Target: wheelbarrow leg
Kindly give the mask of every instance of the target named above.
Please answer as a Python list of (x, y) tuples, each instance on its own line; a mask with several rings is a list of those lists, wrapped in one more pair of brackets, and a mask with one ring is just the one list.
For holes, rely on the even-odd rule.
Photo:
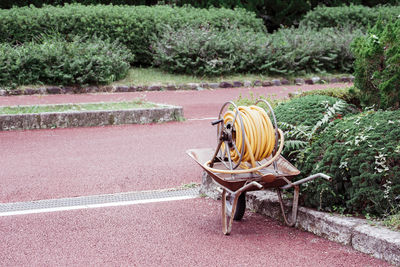
[[(229, 235), (231, 231), (233, 221), (235, 213), (236, 213), (236, 209), (240, 193), (234, 194), (230, 197), (234, 196), (232, 204), (232, 200), (233, 199), (227, 200), (227, 192), (224, 188), (222, 194), (222, 230), (225, 235)], [(228, 200), (231, 204), (227, 205)]]
[(285, 222), (288, 226), (292, 227), (296, 224), (297, 218), (298, 205), (299, 195), (299, 186), (297, 185), (294, 186), (294, 195), (292, 203), (292, 208), (291, 217), (290, 221), (288, 221), (284, 208), (283, 202), (281, 194), (281, 189), (279, 188), (278, 187), (277, 192), (281, 209), (283, 217)]

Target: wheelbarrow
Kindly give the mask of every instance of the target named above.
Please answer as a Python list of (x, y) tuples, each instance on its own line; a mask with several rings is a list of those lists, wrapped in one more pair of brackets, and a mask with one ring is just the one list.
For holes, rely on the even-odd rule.
[[(246, 153), (246, 146), (252, 147), (246, 139), (246, 135), (252, 135), (245, 127), (252, 127), (256, 131), (261, 132), (256, 126), (251, 126), (244, 120), (247, 115), (241, 112), (241, 108), (237, 106), (231, 101), (225, 103), (222, 107), (219, 114), (218, 120), (212, 122), (212, 125), (218, 125), (217, 134), (217, 149), (208, 148), (200, 149), (191, 149), (187, 151), (188, 155), (200, 165), (222, 192), (222, 230), (225, 235), (229, 235), (232, 228), (233, 220), (241, 220), (244, 215), (246, 207), (246, 192), (259, 190), (272, 189), (276, 189), (282, 213), (285, 223), (289, 226), (294, 226), (297, 219), (297, 215), (299, 195), (299, 186), (304, 183), (320, 177), (330, 181), (330, 177), (322, 173), (318, 173), (297, 181), (291, 182), (301, 172), (280, 154), (282, 150), (284, 139), (282, 131), (278, 129), (275, 115), (271, 106), (266, 100), (258, 100), (256, 104), (263, 102), (268, 106), (268, 119), (272, 117), (273, 123), (273, 134), (271, 134), (271, 128), (267, 129), (266, 123), (262, 123), (265, 127), (266, 131), (270, 132), (268, 138), (272, 140), (273, 144), (272, 153), (266, 157), (253, 162), (252, 166), (243, 163)], [(282, 190), (286, 190), (294, 187), (294, 193), (292, 203), (292, 210), (289, 220), (286, 215), (282, 198)], [(260, 109), (253, 106), (253, 110), (259, 111)], [(264, 143), (258, 136), (257, 141)], [(242, 110), (249, 110), (243, 107)]]

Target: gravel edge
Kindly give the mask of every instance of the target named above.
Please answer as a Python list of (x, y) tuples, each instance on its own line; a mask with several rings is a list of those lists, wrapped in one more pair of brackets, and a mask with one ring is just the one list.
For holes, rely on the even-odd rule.
[(72, 94), (95, 93), (107, 93), (130, 92), (153, 91), (163, 91), (186, 90), (198, 90), (224, 88), (247, 87), (256, 87), (261, 86), (266, 87), (270, 86), (293, 85), (339, 83), (350, 83), (354, 82), (354, 76), (345, 76), (341, 77), (330, 78), (322, 77), (314, 77), (306, 79), (300, 78), (295, 78), (291, 80), (283, 79), (275, 79), (262, 81), (258, 80), (254, 81), (223, 81), (219, 83), (189, 83), (177, 85), (173, 84), (165, 85), (158, 84), (148, 85), (133, 85), (129, 86), (125, 85), (103, 86), (75, 87), (66, 87), (50, 86), (39, 88), (31, 88), (8, 90), (3, 89), (5, 88), (0, 88), (0, 96), (20, 95), (53, 94)]

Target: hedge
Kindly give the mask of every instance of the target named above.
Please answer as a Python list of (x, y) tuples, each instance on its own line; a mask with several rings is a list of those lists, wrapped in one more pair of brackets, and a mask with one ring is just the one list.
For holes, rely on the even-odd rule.
[(5, 9), (9, 9), (13, 7), (20, 7), (33, 5), (37, 7), (41, 7), (44, 5), (55, 5), (53, 6), (75, 3), (79, 3), (85, 5), (105, 4), (122, 5), (153, 5), (157, 4), (158, 0), (2, 0), (0, 3), (0, 8)]
[(374, 105), (377, 108), (387, 109), (389, 108), (396, 109), (400, 108), (400, 16), (396, 22), (387, 23), (383, 21), (379, 21), (373, 28), (369, 30), (368, 35), (355, 40), (352, 46), (356, 59), (354, 64), (355, 72), (355, 85), (361, 90), (361, 101), (364, 106), (370, 106)]
[(262, 50), (261, 49), (266, 40), (265, 34), (260, 34), (237, 29), (218, 31), (212, 30), (208, 28), (200, 28), (186, 27), (181, 29), (175, 30), (169, 27), (153, 45), (155, 64), (164, 70), (175, 73), (183, 73), (199, 75), (217, 75), (225, 73), (252, 72), (259, 72), (258, 68), (263, 62)]
[(258, 17), (262, 18), (269, 31), (271, 32), (277, 29), (282, 25), (286, 26), (297, 25), (303, 16), (309, 11), (320, 5), (331, 6), (339, 6), (352, 4), (370, 6), (389, 4), (395, 5), (400, 2), (397, 0), (326, 0), (322, 1), (314, 0), (261, 0), (249, 0), (245, 1), (241, 0), (204, 0), (200, 1), (196, 0), (166, 0), (162, 1), (154, 0), (2, 0), (0, 3), (0, 8), (10, 8), (13, 6), (28, 6), (32, 4), (38, 7), (45, 5), (60, 5), (72, 3), (80, 3), (85, 5), (94, 4), (132, 5), (154, 5), (162, 3), (181, 6), (188, 5), (200, 8), (219, 7), (232, 8), (240, 7), (256, 13)]
[(245, 1), (241, 0), (204, 0), (200, 1), (196, 0), (170, 0), (164, 2), (171, 3), (175, 3), (179, 5), (189, 4), (197, 7), (206, 8), (211, 6), (232, 8), (237, 7), (242, 7), (250, 11), (256, 12), (259, 17), (263, 18), (266, 26), (270, 32), (271, 32), (281, 27), (281, 25), (287, 26), (298, 25), (300, 21), (305, 14), (319, 5), (323, 5), (331, 7), (347, 5), (351, 4), (371, 6), (389, 4), (398, 4), (398, 0), (325, 0), (323, 1), (313, 0), (249, 0)]
[(349, 6), (329, 7), (319, 6), (306, 14), (300, 23), (300, 25), (319, 29), (327, 27), (349, 27), (349, 26), (366, 31), (369, 25), (373, 25), (377, 22), (379, 18), (388, 21), (395, 19), (400, 15), (400, 5), (392, 6), (379, 6), (371, 8), (366, 6), (356, 5), (351, 5)]
[(264, 32), (265, 29), (261, 19), (257, 19), (254, 14), (241, 9), (232, 10), (226, 9), (197, 9), (190, 7), (183, 7), (155, 6), (151, 7), (143, 6), (108, 6), (104, 5), (88, 6), (74, 4), (61, 7), (46, 6), (42, 8), (28, 7), (0, 10), (0, 42), (15, 44), (27, 42), (44, 33), (52, 34), (59, 33), (67, 38), (74, 35), (83, 36), (106, 36), (112, 39), (117, 39), (132, 51), (135, 56), (135, 64), (150, 64), (152, 60), (152, 55), (150, 51), (150, 41), (161, 33), (163, 25), (168, 25), (175, 29), (187, 24), (196, 27), (204, 26), (222, 30), (233, 26), (256, 32)]
[(282, 154), (291, 161), (294, 162), (301, 161), (303, 154), (303, 149), (307, 148), (312, 143), (315, 136), (325, 129), (331, 121), (353, 113), (357, 113), (358, 112), (353, 105), (350, 105), (341, 99), (324, 95), (309, 95), (302, 97), (294, 98), (289, 101), (283, 102), (276, 107), (274, 109), (278, 125), (285, 133), (285, 146)]
[(28, 42), (22, 45), (16, 46), (12, 46), (8, 44), (0, 44), (0, 85), (7, 87), (15, 87), (21, 85), (37, 84), (70, 85), (105, 84), (121, 79), (125, 77), (130, 67), (129, 63), (132, 59), (132, 56), (128, 49), (116, 41), (104, 40), (97, 38), (84, 39), (75, 37), (71, 42), (67, 42), (59, 38), (54, 37), (49, 39), (43, 39), (38, 42)]
[(319, 31), (308, 28), (298, 28), (282, 29), (272, 34), (246, 32), (242, 29), (231, 29), (220, 31), (205, 27), (201, 28), (186, 27), (177, 30), (170, 27), (165, 29), (159, 39), (152, 45), (154, 52), (155, 64), (166, 71), (202, 75), (217, 75), (232, 72), (245, 72), (289, 75), (294, 73), (301, 74), (328, 71), (351, 72), (354, 58), (350, 50), (350, 44), (354, 38), (362, 35), (361, 31), (355, 31), (331, 29), (323, 29)]
[(297, 166), (305, 176), (315, 173), (322, 172), (333, 177), (333, 182), (327, 182), (320, 180), (311, 182), (302, 187), (303, 200), (306, 205), (324, 210), (376, 215), (381, 217), (398, 212), (400, 207), (400, 110), (395, 111), (371, 111), (362, 113), (358, 115), (348, 116), (333, 122), (320, 134), (314, 140), (303, 152), (304, 156), (302, 161), (297, 161)]

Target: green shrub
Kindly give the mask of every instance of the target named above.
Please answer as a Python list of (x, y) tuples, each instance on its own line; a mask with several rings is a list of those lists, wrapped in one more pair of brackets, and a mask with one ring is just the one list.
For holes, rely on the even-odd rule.
[[(189, 4), (193, 6), (205, 8), (212, 6), (219, 7), (225, 7), (229, 8), (238, 7), (242, 7), (250, 11), (256, 12), (259, 17), (263, 18), (266, 26), (270, 32), (271, 32), (281, 27), (281, 25), (287, 26), (298, 25), (300, 21), (305, 14), (319, 5), (323, 5), (332, 7), (353, 4), (371, 6), (389, 4), (398, 4), (398, 0), (326, 0), (322, 1), (314, 0), (288, 0), (284, 1), (280, 0), (249, 0), (245, 1), (241, 0), (204, 0), (200, 1), (196, 0), (171, 0), (163, 2), (171, 3), (175, 3), (179, 5)], [(315, 16), (309, 15), (313, 21), (318, 20), (319, 13), (324, 13), (324, 12), (317, 11)], [(335, 12), (329, 11), (325, 11), (325, 13), (331, 13), (335, 14)], [(339, 16), (339, 20), (344, 19)], [(322, 23), (326, 23), (324, 20)], [(343, 26), (347, 24), (342, 24)]]
[(274, 110), (278, 124), (278, 127), (284, 131), (285, 137), (285, 146), (282, 154), (292, 162), (301, 161), (304, 149), (308, 147), (313, 141), (316, 135), (325, 129), (326, 126), (332, 121), (336, 119), (341, 118), (346, 115), (357, 112), (357, 111), (353, 106), (338, 98), (322, 95), (310, 95), (302, 97), (294, 98), (289, 101), (280, 103)]
[(0, 10), (0, 41), (15, 44), (27, 42), (44, 33), (52, 34), (57, 33), (67, 37), (75, 35), (82, 36), (106, 36), (113, 40), (117, 39), (132, 51), (135, 56), (135, 64), (150, 64), (152, 60), (152, 55), (150, 51), (150, 40), (161, 34), (165, 24), (176, 29), (186, 25), (197, 27), (205, 26), (220, 29), (225, 29), (233, 26), (259, 32), (265, 32), (262, 20), (255, 18), (255, 14), (248, 12), (243, 9), (230, 10), (226, 9), (196, 9), (191, 7), (147, 6), (117, 6), (107, 5), (86, 6), (74, 4), (61, 7), (46, 6), (42, 8), (28, 7)]
[[(321, 120), (326, 112), (328, 107), (330, 107), (334, 104), (340, 99), (328, 96), (320, 95), (310, 95), (302, 97), (295, 98), (290, 101), (284, 102), (279, 105), (275, 108), (276, 117), (279, 122), (283, 122), (291, 124), (295, 126), (300, 125), (310, 126), (314, 126), (317, 122)], [(347, 114), (353, 110), (347, 103), (345, 107), (340, 115), (343, 116)]]
[(273, 34), (256, 33), (234, 28), (222, 31), (214, 30), (207, 27), (199, 28), (187, 27), (176, 30), (169, 27), (153, 45), (155, 63), (166, 71), (203, 75), (217, 75), (230, 72), (245, 72), (288, 75), (296, 73), (303, 74), (311, 72), (336, 71), (346, 72), (352, 69), (353, 57), (349, 49), (352, 39), (362, 34), (358, 31), (337, 31), (333, 29), (324, 29), (320, 31), (305, 28), (293, 29), (282, 29)]
[(130, 67), (129, 62), (132, 57), (131, 53), (126, 48), (115, 41), (103, 40), (96, 38), (85, 39), (75, 37), (72, 42), (67, 42), (59, 38), (42, 39), (39, 43), (31, 42), (18, 46), (14, 47), (8, 44), (0, 44), (0, 85), (8, 87), (14, 87), (19, 85), (38, 84), (43, 83), (48, 84), (67, 85), (105, 84), (125, 77)]
[(12, 8), (13, 6), (17, 7), (28, 6), (33, 5), (37, 7), (41, 7), (44, 5), (61, 5), (75, 3), (79, 3), (85, 5), (102, 4), (125, 5), (152, 5), (157, 4), (158, 0), (2, 0), (0, 3), (0, 8), (7, 9)]
[(265, 46), (263, 54), (266, 56), (265, 64), (260, 68), (268, 73), (285, 74), (290, 74), (297, 73), (304, 74), (308, 72), (336, 71), (347, 72), (351, 70), (354, 58), (350, 50), (350, 44), (353, 39), (363, 34), (359, 30), (352, 31), (344, 29), (340, 30), (334, 29), (330, 29), (314, 30), (306, 27), (296, 28), (282, 29), (268, 36), (268, 41)]
[(290, 99), (291, 98), (295, 98), (302, 97), (310, 95), (321, 95), (333, 97), (341, 99), (348, 103), (353, 105), (357, 107), (360, 107), (360, 91), (356, 88), (353, 86), (351, 87), (346, 87), (330, 88), (318, 90), (313, 90), (301, 92), (301, 93), (296, 95), (294, 94), (289, 94)]
[(400, 16), (396, 22), (390, 23), (379, 21), (374, 27), (370, 29), (367, 36), (356, 39), (352, 45), (353, 50), (356, 58), (354, 66), (355, 70), (355, 85), (361, 90), (362, 94), (361, 102), (365, 106), (375, 105), (375, 107), (384, 109), (391, 108), (399, 109), (400, 103)]
[(300, 23), (300, 25), (307, 26), (318, 29), (329, 27), (347, 27), (351, 26), (355, 28), (366, 30), (369, 25), (373, 25), (377, 22), (379, 17), (380, 17), (388, 21), (396, 18), (400, 13), (400, 6), (380, 6), (371, 8), (366, 6), (358, 5), (351, 5), (349, 6), (327, 7), (323, 6), (319, 6), (306, 14)]
[(262, 63), (262, 58), (260, 54), (262, 45), (266, 39), (264, 35), (237, 29), (221, 31), (210, 30), (209, 28), (198, 28), (186, 27), (181, 29), (175, 30), (171, 28), (166, 29), (160, 39), (154, 45), (154, 52), (155, 64), (168, 71), (179, 73), (186, 73), (198, 75), (217, 75), (227, 73), (252, 71), (250, 72), (257, 72), (257, 66)]
[(297, 167), (301, 170), (304, 176), (314, 173), (323, 172), (333, 177), (333, 182), (328, 182), (317, 180), (309, 183), (302, 187), (304, 201), (306, 205), (326, 210), (341, 210), (346, 212), (370, 214), (382, 216), (398, 211), (400, 206), (400, 110), (395, 111), (389, 111), (367, 112), (352, 116), (347, 116), (330, 124), (312, 143), (304, 152), (304, 160), (297, 163)]

